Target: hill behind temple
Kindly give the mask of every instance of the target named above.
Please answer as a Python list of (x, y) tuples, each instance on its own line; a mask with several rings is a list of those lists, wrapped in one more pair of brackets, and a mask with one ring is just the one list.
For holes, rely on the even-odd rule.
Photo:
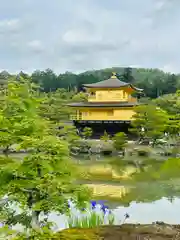
[[(143, 89), (146, 96), (151, 98), (155, 98), (164, 94), (175, 93), (180, 87), (180, 74), (166, 73), (158, 69), (133, 68), (113, 67), (115, 68), (109, 68), (97, 70), (86, 71), (80, 74), (76, 74), (69, 72), (62, 73), (58, 74), (54, 73), (51, 69), (47, 69), (43, 71), (37, 70), (30, 74), (25, 73), (21, 71), (19, 75), (27, 77), (27, 76), (32, 78), (33, 82), (40, 84), (43, 91), (48, 92), (57, 90), (59, 88), (64, 88), (70, 90), (76, 89), (80, 91), (82, 87), (82, 84), (89, 84), (94, 83), (108, 79), (112, 72), (116, 72), (119, 79), (123, 81), (135, 84), (138, 87)], [(0, 74), (0, 84), (4, 85), (12, 75), (6, 71), (2, 71)]]

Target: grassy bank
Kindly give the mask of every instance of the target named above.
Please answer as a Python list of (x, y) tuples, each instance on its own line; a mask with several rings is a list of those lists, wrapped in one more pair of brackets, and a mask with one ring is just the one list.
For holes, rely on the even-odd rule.
[(146, 225), (142, 225), (125, 224), (123, 224), (125, 225), (117, 226), (103, 226), (99, 228), (87, 229), (68, 229), (58, 233), (56, 235), (53, 239), (56, 240), (107, 240), (116, 240), (120, 239), (127, 240), (136, 240), (134, 239), (141, 240), (176, 240), (180, 239), (180, 225), (157, 224)]

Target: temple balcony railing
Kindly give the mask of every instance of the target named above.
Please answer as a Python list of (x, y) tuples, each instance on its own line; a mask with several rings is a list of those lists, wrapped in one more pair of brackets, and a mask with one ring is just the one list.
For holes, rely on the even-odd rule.
[(100, 116), (81, 116), (71, 115), (70, 118), (71, 121), (132, 121), (133, 117), (132, 119), (132, 116), (106, 116), (108, 115)]
[(137, 98), (131, 97), (133, 96), (126, 97), (122, 97), (114, 96), (110, 98), (102, 98), (98, 96), (97, 97), (95, 96), (89, 96), (88, 98), (88, 102), (128, 102), (132, 103), (130, 102), (136, 103), (137, 101), (138, 103)]
[(71, 115), (70, 116), (70, 120), (82, 120), (82, 116), (76, 115), (77, 114), (73, 114)]

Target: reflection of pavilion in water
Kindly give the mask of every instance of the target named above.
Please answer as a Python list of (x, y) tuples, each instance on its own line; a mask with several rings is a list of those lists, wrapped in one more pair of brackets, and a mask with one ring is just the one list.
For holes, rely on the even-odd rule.
[[(130, 177), (128, 182), (125, 180), (128, 180), (128, 175), (124, 176), (115, 171), (110, 164), (109, 167), (105, 162), (105, 166), (102, 159), (102, 157), (98, 162), (94, 158), (92, 161), (88, 161), (84, 163), (87, 169), (89, 169), (90, 179), (84, 180), (82, 184), (87, 184), (88, 187), (92, 188), (95, 198), (108, 200), (111, 202), (116, 202), (120, 205), (127, 206), (134, 201), (138, 203), (142, 202), (145, 203), (157, 201), (163, 198), (167, 199), (168, 201), (172, 203), (174, 199), (180, 198), (180, 179), (176, 179), (177, 172), (175, 173), (172, 172), (172, 168), (167, 175), (172, 177), (171, 180), (157, 180), (154, 182), (151, 177), (150, 178), (151, 173), (146, 172), (139, 175), (139, 180), (135, 180), (131, 174), (131, 171), (129, 171)], [(100, 167), (103, 166), (104, 170)], [(104, 180), (108, 178), (110, 180)], [(127, 174), (125, 170), (124, 174), (125, 173)], [(96, 161), (96, 164), (94, 162)]]

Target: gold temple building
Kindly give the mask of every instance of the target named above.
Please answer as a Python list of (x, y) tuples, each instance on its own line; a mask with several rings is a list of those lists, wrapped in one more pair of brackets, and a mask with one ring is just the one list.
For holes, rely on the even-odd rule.
[(138, 92), (142, 92), (143, 90), (136, 87), (129, 83), (123, 82), (118, 79), (114, 72), (113, 75), (107, 80), (101, 81), (96, 83), (88, 84), (83, 84), (83, 88), (84, 87), (88, 96), (87, 102), (79, 102), (68, 104), (75, 110), (75, 114), (71, 115), (71, 120), (73, 120), (74, 124), (77, 128), (91, 127), (94, 133), (98, 133), (106, 131), (112, 133), (118, 132), (122, 131), (127, 132), (134, 115), (134, 107), (138, 105), (138, 99), (132, 96), (133, 93)]

